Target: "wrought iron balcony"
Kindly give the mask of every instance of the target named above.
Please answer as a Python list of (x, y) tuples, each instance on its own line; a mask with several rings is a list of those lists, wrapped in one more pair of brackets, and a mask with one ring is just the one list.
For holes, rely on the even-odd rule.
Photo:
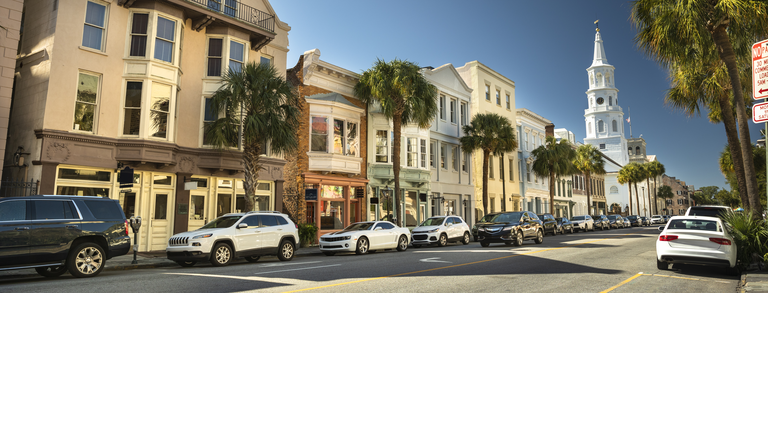
[(185, 0), (185, 1), (198, 4), (212, 11), (218, 12), (230, 17), (243, 21), (274, 33), (275, 16), (242, 3), (241, 1), (231, 0)]

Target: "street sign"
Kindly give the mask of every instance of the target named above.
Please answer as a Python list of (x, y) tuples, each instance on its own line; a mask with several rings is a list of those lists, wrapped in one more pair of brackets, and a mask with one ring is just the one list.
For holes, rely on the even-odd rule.
[(752, 46), (752, 64), (753, 86), (753, 99), (763, 99), (768, 98), (768, 39), (757, 43)]
[(753, 123), (761, 123), (768, 122), (768, 102), (756, 104), (752, 107), (753, 119)]

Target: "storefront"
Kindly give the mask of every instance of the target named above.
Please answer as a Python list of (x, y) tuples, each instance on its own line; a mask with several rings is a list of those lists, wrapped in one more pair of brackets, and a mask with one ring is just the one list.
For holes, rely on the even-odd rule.
[(367, 179), (345, 179), (341, 177), (320, 175), (307, 172), (304, 176), (304, 196), (306, 204), (306, 222), (315, 224), (318, 228), (318, 236), (327, 233), (343, 229), (350, 224), (363, 220)]

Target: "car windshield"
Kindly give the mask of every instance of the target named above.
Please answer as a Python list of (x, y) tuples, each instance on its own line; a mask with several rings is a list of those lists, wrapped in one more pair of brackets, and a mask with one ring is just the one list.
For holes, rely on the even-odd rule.
[(564, 222), (562, 221), (567, 221), (567, 219), (563, 218), (556, 218), (556, 221), (560, 223)]
[(222, 216), (214, 220), (200, 228), (199, 230), (206, 229), (224, 228), (228, 228), (232, 226), (243, 216), (238, 215), (236, 216)]
[(433, 217), (424, 221), (420, 226), (437, 226), (442, 225), (442, 224), (445, 219), (445, 217)]
[(522, 212), (513, 212), (511, 213), (501, 213), (493, 215), (487, 215), (488, 219), (487, 221), (485, 216), (482, 221), (486, 222), (503, 223), (514, 222), (518, 222), (522, 216)]
[(618, 219), (619, 217), (615, 215), (612, 215), (608, 216), (609, 219), (613, 221), (614, 220)]
[(368, 230), (372, 228), (375, 223), (376, 222), (362, 222), (358, 223), (355, 223), (348, 226), (344, 229), (343, 228), (342, 232), (355, 231), (359, 231)]
[(584, 216), (574, 216), (572, 219), (572, 220), (577, 221), (581, 220), (585, 220), (587, 218)]
[(676, 219), (670, 221), (667, 229), (682, 230), (693, 230), (714, 231), (718, 232), (722, 231), (721, 229), (715, 221), (707, 220), (685, 219)]
[(691, 207), (688, 215), (693, 216), (722, 217), (724, 213), (726, 213), (729, 209), (713, 207)]

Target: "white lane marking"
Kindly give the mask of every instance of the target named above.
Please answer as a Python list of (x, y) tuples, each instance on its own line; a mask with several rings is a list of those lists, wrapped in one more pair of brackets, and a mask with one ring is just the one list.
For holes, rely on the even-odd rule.
[(303, 261), (299, 261), (301, 262), (283, 263), (265, 263), (258, 266), (263, 267), (276, 267), (294, 265), (313, 264), (322, 262), (324, 261), (308, 261), (310, 262)]
[(340, 266), (343, 264), (333, 264), (331, 265), (317, 266), (301, 268), (294, 268), (282, 270), (278, 270), (265, 272), (254, 273), (254, 275), (259, 275), (266, 274), (283, 272), (290, 271), (296, 271), (312, 269), (333, 267)]
[(445, 261), (439, 260), (439, 257), (432, 257), (434, 258), (429, 258), (421, 259), (420, 262), (431, 263), (450, 263), (449, 261)]

